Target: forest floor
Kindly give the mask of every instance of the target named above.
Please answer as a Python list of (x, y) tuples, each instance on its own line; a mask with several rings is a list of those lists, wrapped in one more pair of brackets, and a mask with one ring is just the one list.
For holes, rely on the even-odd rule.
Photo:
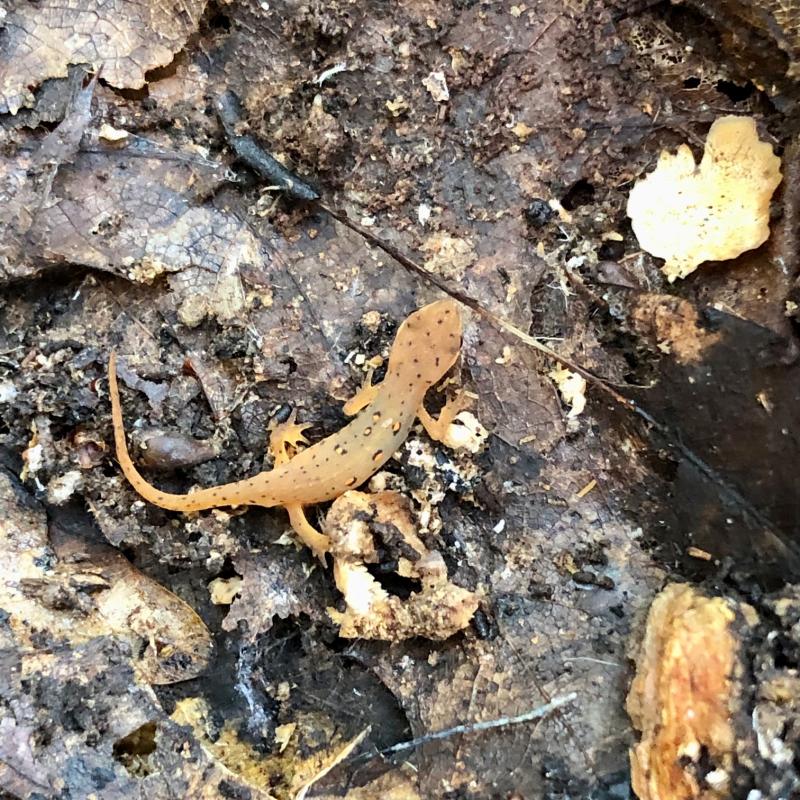
[[(798, 89), (753, 57), (747, 71), (731, 52), (730, 30), (688, 5), (581, 2), (261, 2), (257, 0), (112, 3), (45, 1), (11, 7), (0, 22), (0, 458), (0, 571), (0, 790), (11, 796), (292, 798), (366, 730), (353, 753), (315, 782), (310, 797), (628, 797), (629, 749), (636, 737), (625, 711), (632, 651), (653, 598), (668, 580), (686, 580), (736, 594), (755, 604), (800, 573), (800, 470), (798, 339), (800, 180)], [(342, 638), (326, 609), (342, 607), (331, 570), (294, 545), (283, 509), (231, 509), (186, 516), (140, 502), (114, 459), (107, 376), (108, 354), (118, 352), (125, 419), (134, 441), (170, 434), (144, 471), (159, 487), (175, 492), (237, 480), (264, 469), (270, 417), (292, 407), (316, 442), (345, 424), (341, 405), (362, 384), (372, 358), (385, 355), (402, 319), (443, 293), (390, 255), (394, 248), (446, 286), (591, 372), (585, 411), (572, 416), (551, 376), (557, 362), (466, 306), (462, 354), (449, 382), (475, 395), (471, 411), (490, 435), (478, 452), (452, 451), (416, 430), (377, 481), (410, 497), (424, 546), (442, 555), (450, 582), (481, 598), (471, 625), (444, 640)], [(653, 257), (641, 250), (625, 212), (629, 191), (666, 150), (687, 142), (698, 156), (711, 122), (724, 114), (751, 115), (784, 163), (767, 244), (730, 262), (707, 265), (670, 285)], [(229, 89), (242, 98), (242, 129), (317, 189), (322, 203), (293, 201), (235, 160), (214, 104)], [(571, 692), (575, 699), (539, 720), (449, 736), (382, 759), (375, 750), (453, 726), (518, 715)], [(381, 577), (388, 591), (405, 600), (413, 585)], [(324, 526), (323, 508), (308, 513)]]

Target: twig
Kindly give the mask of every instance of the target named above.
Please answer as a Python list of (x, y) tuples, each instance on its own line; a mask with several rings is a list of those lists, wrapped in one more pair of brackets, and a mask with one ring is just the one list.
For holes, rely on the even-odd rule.
[(242, 113), (238, 97), (230, 90), (223, 93), (215, 102), (215, 107), (227, 139), (236, 156), (270, 184), (282, 190), (286, 195), (295, 200), (306, 201), (318, 200), (320, 195), (314, 188), (295, 175), (257, 143), (252, 136), (238, 134), (237, 128), (242, 122)]
[(111, 156), (117, 155), (135, 158), (180, 162), (216, 170), (227, 170), (226, 164), (205, 158), (195, 153), (190, 153), (163, 147), (154, 140), (127, 131), (131, 143), (123, 147), (116, 147), (112, 145), (103, 145), (100, 137), (96, 134), (90, 137), (86, 136), (81, 143), (81, 152)]
[(430, 742), (449, 738), (456, 735), (473, 733), (529, 722), (543, 718), (559, 708), (572, 702), (577, 698), (577, 692), (572, 692), (565, 695), (557, 696), (545, 704), (522, 714), (510, 717), (503, 717), (476, 723), (464, 724), (426, 734), (417, 738), (393, 745), (373, 753), (365, 753), (347, 760), (347, 763), (352, 763), (372, 760), (380, 756), (385, 756), (412, 749)]

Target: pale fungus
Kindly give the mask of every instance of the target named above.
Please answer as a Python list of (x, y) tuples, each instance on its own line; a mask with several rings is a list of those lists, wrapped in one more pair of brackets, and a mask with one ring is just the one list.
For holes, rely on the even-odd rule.
[(754, 120), (746, 117), (726, 116), (716, 120), (709, 130), (701, 163), (697, 165), (689, 146), (681, 145), (675, 154), (663, 150), (656, 169), (636, 184), (630, 194), (626, 209), (641, 248), (665, 261), (663, 270), (670, 282), (687, 276), (703, 262), (729, 260), (763, 244), (769, 236), (769, 207), (772, 194), (781, 181), (780, 160), (773, 152), (770, 144), (759, 140)]

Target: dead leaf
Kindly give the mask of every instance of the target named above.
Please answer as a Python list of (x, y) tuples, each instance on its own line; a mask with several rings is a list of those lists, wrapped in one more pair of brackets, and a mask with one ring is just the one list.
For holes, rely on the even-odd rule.
[[(24, 155), (5, 163), (6, 175), (0, 174), (0, 189), (7, 198), (7, 213), (0, 222), (0, 268), (13, 278), (33, 275), (47, 264), (72, 263), (107, 271), (137, 282), (149, 283), (168, 273), (180, 320), (191, 328), (209, 315), (227, 323), (241, 323), (252, 301), (245, 286), (245, 278), (260, 275), (267, 265), (257, 238), (238, 218), (217, 209), (191, 207), (193, 188), (199, 176), (215, 174), (215, 168), (160, 159), (115, 160), (110, 169), (106, 155), (80, 152), (70, 170), (61, 170), (53, 184), (50, 204), (33, 213), (39, 206), (38, 195), (24, 177), (32, 165)], [(259, 283), (259, 301), (267, 306), (270, 290)]]
[(338, 764), (347, 758), (352, 752), (363, 740), (369, 732), (370, 728), (366, 728), (351, 740), (337, 752), (331, 755), (315, 774), (300, 786), (293, 800), (304, 800), (307, 796), (309, 790), (314, 784), (320, 780)]
[[(241, 719), (228, 718), (212, 737), (207, 732), (214, 727), (211, 721), (212, 710), (207, 701), (199, 697), (187, 697), (177, 703), (171, 718), (178, 723), (191, 728), (209, 757), (236, 776), (254, 791), (268, 793), (272, 790), (282, 798), (304, 798), (310, 788), (350, 754), (369, 732), (368, 728), (346, 743), (332, 725), (325, 725), (320, 717), (313, 714), (300, 715), (297, 720), (280, 726), (279, 740), (281, 744), (276, 753), (266, 755), (240, 734)], [(320, 734), (330, 730), (329, 738), (320, 746), (318, 742)], [(317, 741), (313, 751), (309, 743)]]
[[(421, 800), (413, 768), (407, 763), (386, 773), (364, 785), (355, 786), (349, 789), (346, 796), (346, 800), (374, 800), (378, 798), (382, 800)], [(341, 794), (314, 794), (314, 800), (341, 800)]]
[[(0, 583), (0, 605), (9, 615), (9, 625), (20, 641), (32, 646), (35, 630), (46, 630), (76, 647), (97, 637), (114, 636), (130, 644), (138, 676), (147, 683), (166, 684), (195, 677), (206, 667), (212, 646), (208, 629), (191, 608), (173, 594), (135, 569), (122, 555), (109, 546), (86, 541), (51, 524), (49, 538), (42, 513), (21, 511), (0, 521), (0, 570), (8, 578)], [(12, 507), (13, 489), (7, 475), (0, 473), (0, 496), (5, 506)]]
[(258, 552), (240, 551), (234, 558), (234, 566), (242, 577), (238, 592), (222, 625), (223, 629), (230, 631), (246, 626), (246, 637), (253, 639), (271, 628), (275, 618), (282, 619), (306, 614), (313, 618), (323, 618), (324, 608), (320, 600), (322, 584), (317, 571), (309, 577), (308, 566), (299, 557), (294, 548), (271, 548), (267, 551)]
[(164, 3), (153, 0), (80, 0), (70, 5), (68, 11), (56, 0), (34, 4), (18, 3), (4, 21), (5, 33), (0, 46), (0, 113), (16, 114), (19, 108), (33, 104), (31, 89), (46, 79), (66, 77), (69, 64), (89, 64), (95, 69), (103, 66), (103, 78), (115, 87), (138, 88), (144, 85), (146, 71), (169, 63), (196, 29), (206, 4), (205, 0), (168, 0)]
[(104, 546), (99, 546), (92, 554), (92, 563), (95, 569), (100, 569), (109, 583), (108, 589), (97, 593), (95, 600), (98, 613), (112, 631), (131, 642), (138, 654), (137, 669), (143, 681), (156, 685), (165, 685), (195, 678), (207, 668), (212, 650), (211, 634), (193, 609), (174, 594), (136, 570), (122, 555)]
[(71, 96), (63, 119), (42, 141), (34, 157), (34, 162), (42, 174), (38, 176), (37, 182), (40, 193), (39, 209), (47, 203), (55, 176), (60, 166), (73, 161), (79, 149), (81, 140), (91, 122), (91, 106), (98, 75), (96, 74), (84, 89), (78, 85)]

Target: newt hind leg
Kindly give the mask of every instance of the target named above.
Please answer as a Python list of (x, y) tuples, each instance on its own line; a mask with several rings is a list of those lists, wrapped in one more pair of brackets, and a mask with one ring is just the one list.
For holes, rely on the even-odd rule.
[[(296, 413), (294, 409), (286, 422), (272, 425), (270, 431), (269, 451), (273, 458), (275, 467), (285, 464), (296, 454), (299, 445), (309, 445), (303, 433), (310, 426), (306, 424), (296, 424)], [(285, 506), (289, 516), (291, 526), (302, 542), (311, 549), (315, 556), (325, 565), (325, 554), (330, 550), (330, 543), (329, 538), (315, 529), (308, 520), (304, 512), (303, 506), (299, 504), (290, 504)]]
[(459, 391), (454, 397), (446, 402), (439, 415), (438, 419), (434, 419), (421, 403), (417, 412), (417, 416), (426, 432), (435, 441), (445, 442), (447, 431), (457, 415), (471, 404), (472, 398), (463, 391)]

